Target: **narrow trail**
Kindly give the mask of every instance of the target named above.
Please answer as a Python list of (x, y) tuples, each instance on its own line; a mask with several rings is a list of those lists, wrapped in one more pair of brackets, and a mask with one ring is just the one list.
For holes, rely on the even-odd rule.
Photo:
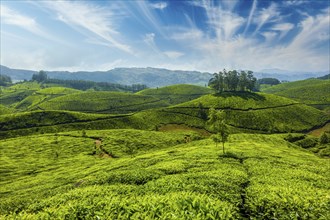
[(241, 195), (240, 193), (241, 198), (241, 202), (239, 206), (239, 211), (243, 219), (249, 219), (250, 214), (248, 210), (247, 203), (246, 205), (247, 197), (247, 188), (249, 187), (250, 183), (251, 174), (250, 173), (248, 167), (244, 163), (245, 160), (249, 158), (240, 158), (240, 162), (244, 168), (247, 174), (247, 178), (246, 181), (241, 184)]

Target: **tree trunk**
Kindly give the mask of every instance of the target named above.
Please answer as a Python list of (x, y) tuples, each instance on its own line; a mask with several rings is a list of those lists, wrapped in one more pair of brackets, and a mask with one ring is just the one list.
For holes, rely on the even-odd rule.
[(223, 154), (225, 154), (225, 151), (224, 142), (222, 142), (223, 146)]

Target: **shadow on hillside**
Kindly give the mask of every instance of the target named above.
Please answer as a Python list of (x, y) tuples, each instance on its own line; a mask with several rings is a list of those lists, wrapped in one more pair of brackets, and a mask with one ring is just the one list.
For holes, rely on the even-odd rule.
[(265, 97), (256, 93), (244, 91), (237, 91), (233, 92), (225, 92), (213, 94), (213, 96), (220, 97), (228, 98), (233, 97), (239, 97), (246, 100), (251, 99), (259, 101), (261, 101), (265, 100)]

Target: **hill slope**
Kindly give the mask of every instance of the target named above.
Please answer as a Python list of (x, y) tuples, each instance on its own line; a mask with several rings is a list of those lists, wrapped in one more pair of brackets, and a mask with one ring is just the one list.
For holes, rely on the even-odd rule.
[(203, 95), (212, 93), (212, 90), (206, 87), (197, 86), (195, 85), (180, 84), (178, 85), (174, 85), (158, 88), (156, 89), (152, 88), (143, 90), (137, 93), (137, 94), (146, 95), (152, 96), (163, 100), (167, 100), (170, 104), (176, 104), (192, 100), (197, 98)]
[(302, 131), (307, 130), (319, 125), (325, 124), (330, 119), (327, 115), (316, 109), (286, 98), (270, 94), (256, 93), (250, 93), (246, 92), (240, 93), (234, 93), (228, 92), (221, 95), (206, 95), (194, 100), (171, 107), (167, 108), (166, 111), (176, 112), (183, 114), (192, 115), (199, 117), (202, 113), (210, 108), (225, 110), (227, 117), (227, 123), (235, 127), (262, 131), (275, 132), (279, 132)]
[(42, 103), (38, 107), (44, 110), (64, 110), (86, 112), (113, 113), (125, 113), (138, 111), (151, 108), (168, 106), (168, 103), (159, 99), (148, 96), (146, 96), (135, 94), (117, 92), (97, 91), (89, 91), (87, 92), (71, 94), (55, 98)]
[[(10, 139), (1, 142), (0, 171), (1, 175), (0, 184), (0, 218), (7, 219), (23, 218), (34, 219), (87, 219), (91, 218), (132, 219), (197, 219), (243, 219), (247, 216), (257, 219), (271, 219), (275, 216), (279, 219), (292, 219), (292, 216), (303, 219), (329, 219), (330, 187), (329, 167), (330, 163), (329, 159), (321, 159), (310, 153), (297, 149), (284, 140), (281, 135), (239, 134), (231, 136), (226, 148), (230, 151), (225, 155), (219, 154), (219, 150), (210, 139), (181, 144), (187, 132), (179, 134), (128, 130), (109, 131), (108, 130), (88, 131), (85, 136), (76, 132), (53, 134)], [(95, 138), (102, 139), (101, 148), (94, 144)], [(130, 150), (132, 146), (135, 150), (133, 158)], [(115, 150), (110, 155), (103, 150)], [(17, 146), (21, 146), (18, 151)]]
[(290, 98), (306, 104), (312, 105), (320, 108), (324, 108), (330, 106), (330, 80), (312, 79), (297, 81), (294, 82), (284, 83), (267, 88), (262, 91), (266, 93), (270, 93)]

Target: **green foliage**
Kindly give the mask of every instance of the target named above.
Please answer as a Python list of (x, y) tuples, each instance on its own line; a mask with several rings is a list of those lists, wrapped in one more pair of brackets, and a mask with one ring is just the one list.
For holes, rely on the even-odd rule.
[(281, 83), (278, 79), (274, 78), (260, 78), (262, 79), (258, 79), (257, 82), (260, 84), (265, 84), (273, 86), (273, 85), (277, 85)]
[(8, 114), (13, 113), (14, 110), (5, 106), (0, 104), (0, 115)]
[(162, 100), (165, 100), (171, 104), (177, 104), (192, 100), (200, 97), (206, 94), (208, 94), (212, 93), (212, 90), (208, 88), (194, 85), (180, 84), (176, 85), (166, 86), (165, 87), (157, 88), (151, 88), (143, 90), (137, 93), (138, 94), (151, 96)]
[(283, 97), (273, 95), (258, 93), (252, 93), (246, 92), (240, 93), (224, 92), (220, 95), (206, 95), (191, 101), (167, 108), (165, 111), (170, 111), (174, 113), (188, 115), (198, 117), (199, 106), (201, 103), (206, 110), (212, 108), (222, 110), (226, 110), (227, 124), (233, 127), (272, 133), (277, 132), (305, 131), (315, 126), (325, 123), (330, 118), (326, 114), (314, 108), (304, 105)]
[(42, 70), (37, 73), (32, 75), (32, 81), (36, 81), (40, 83), (41, 82), (43, 82), (47, 80), (48, 78), (47, 73), (44, 71)]
[(228, 141), (229, 135), (229, 131), (228, 126), (226, 123), (226, 116), (225, 112), (221, 111), (216, 111), (215, 109), (211, 108), (210, 110), (208, 124), (209, 124), (212, 131), (216, 133), (216, 134), (211, 136), (212, 140), (216, 143), (216, 147), (217, 147), (217, 143), (222, 142), (223, 146), (223, 153), (225, 153), (225, 148), (224, 146), (227, 141)]
[(95, 91), (87, 91), (89, 92), (75, 93), (66, 95), (54, 98), (47, 101), (43, 102), (38, 106), (43, 109), (48, 110), (66, 110), (71, 111), (109, 113), (125, 113), (138, 111), (151, 108), (161, 107), (168, 106), (166, 102), (150, 96), (139, 95), (135, 94), (117, 92)]
[(66, 87), (82, 90), (88, 90), (90, 89), (98, 91), (117, 91), (132, 92), (136, 92), (147, 88), (147, 86), (142, 84), (123, 85), (121, 84), (105, 82), (99, 82), (80, 80), (73, 80), (53, 79), (47, 79), (44, 83), (50, 84), (54, 84)]
[(255, 87), (256, 82), (256, 78), (253, 76), (253, 72), (251, 71), (246, 71), (248, 72), (243, 71), (239, 72), (236, 70), (231, 70), (229, 71), (223, 70), (223, 72), (215, 73), (213, 74), (213, 78), (210, 79), (208, 85), (219, 93), (223, 92), (224, 91), (237, 91), (235, 90), (243, 91), (248, 90), (252, 91)]
[(328, 135), (327, 135), (324, 131), (322, 135), (321, 135), (319, 140), (320, 144), (325, 144), (330, 143), (330, 140)]
[(7, 86), (11, 84), (12, 82), (11, 77), (7, 75), (1, 74), (0, 75), (0, 86)]
[[(83, 137), (80, 131), (7, 139), (0, 143), (0, 181), (1, 187), (0, 218), (11, 219), (135, 219), (242, 219), (248, 216), (252, 219), (290, 219), (294, 218), (307, 219), (329, 219), (330, 188), (329, 160), (319, 158), (310, 153), (293, 148), (288, 148), (283, 135), (237, 134), (231, 135), (228, 144), (231, 150), (219, 158), (211, 140), (203, 140), (177, 145), (175, 139), (181, 140), (186, 134), (168, 133), (133, 130), (89, 130), (87, 137)], [(145, 144), (157, 140), (145, 148), (139, 150), (133, 158), (122, 150), (119, 158), (103, 158), (90, 154), (94, 147), (93, 138), (102, 138), (103, 146), (122, 144), (127, 140), (132, 143), (140, 142)], [(173, 141), (166, 143), (166, 139)], [(124, 150), (119, 145), (118, 149)]]
[(312, 105), (318, 108), (323, 109), (329, 106), (330, 101), (329, 90), (330, 84), (330, 80), (312, 79), (297, 81), (293, 82), (285, 83), (267, 88), (261, 91), (268, 93), (272, 93), (281, 96), (291, 98), (300, 102), (307, 104)]

